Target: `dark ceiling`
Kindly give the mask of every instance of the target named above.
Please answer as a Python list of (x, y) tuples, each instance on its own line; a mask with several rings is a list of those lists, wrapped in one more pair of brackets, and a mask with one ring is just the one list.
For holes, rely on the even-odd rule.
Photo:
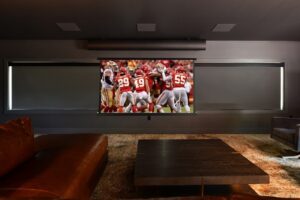
[[(197, 39), (222, 40), (300, 40), (300, 0), (1, 0), (0, 5), (0, 39)], [(56, 24), (62, 22), (75, 22), (80, 28), (81, 32), (64, 32), (60, 30)], [(220, 33), (212, 32), (213, 26), (222, 23), (237, 24), (230, 33)], [(136, 23), (157, 23), (157, 32), (137, 32)]]

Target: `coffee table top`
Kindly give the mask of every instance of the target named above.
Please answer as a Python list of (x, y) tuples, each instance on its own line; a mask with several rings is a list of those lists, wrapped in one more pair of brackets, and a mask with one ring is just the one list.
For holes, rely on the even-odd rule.
[(135, 171), (134, 180), (136, 186), (173, 185), (199, 185), (203, 184), (214, 185), (241, 184), (269, 183), (269, 176), (263, 171), (221, 140), (219, 139), (205, 139), (201, 140), (139, 140), (138, 145), (137, 156), (135, 166)]

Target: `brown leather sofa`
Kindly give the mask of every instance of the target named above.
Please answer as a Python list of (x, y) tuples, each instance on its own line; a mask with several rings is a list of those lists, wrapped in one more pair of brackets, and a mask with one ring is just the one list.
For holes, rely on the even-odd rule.
[[(299, 198), (280, 198), (265, 196), (256, 196), (241, 194), (236, 194), (238, 195), (226, 196), (213, 196), (195, 197), (178, 197), (160, 198), (148, 198), (147, 200), (300, 200)], [(134, 200), (145, 200), (147, 199), (131, 199)]]
[[(35, 149), (32, 156), (14, 167), (4, 174), (0, 175), (0, 199), (89, 199), (99, 179), (107, 161), (107, 137), (99, 134), (50, 134), (48, 135), (42, 135), (34, 139), (34, 145)], [(6, 135), (12, 135), (11, 132), (9, 134), (5, 133), (7, 124), (4, 127), (0, 126), (0, 146), (2, 138)], [(0, 148), (0, 161), (5, 159), (5, 155), (1, 156), (1, 150), (5, 152), (3, 145)], [(22, 144), (20, 139), (16, 144)], [(21, 145), (15, 145), (16, 147)]]
[(295, 150), (295, 151), (300, 152), (300, 118), (286, 117), (273, 117), (272, 120), (272, 127), (271, 138), (275, 139), (289, 146)]

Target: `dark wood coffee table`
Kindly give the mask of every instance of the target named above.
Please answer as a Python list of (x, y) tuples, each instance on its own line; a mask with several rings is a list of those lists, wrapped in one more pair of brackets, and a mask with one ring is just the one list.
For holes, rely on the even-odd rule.
[(269, 176), (263, 171), (221, 140), (217, 139), (204, 139), (202, 140), (139, 140), (138, 145), (137, 156), (135, 166), (134, 182), (136, 187), (143, 186), (156, 186), (201, 185), (203, 190), (204, 185), (217, 185), (256, 184), (269, 183)]

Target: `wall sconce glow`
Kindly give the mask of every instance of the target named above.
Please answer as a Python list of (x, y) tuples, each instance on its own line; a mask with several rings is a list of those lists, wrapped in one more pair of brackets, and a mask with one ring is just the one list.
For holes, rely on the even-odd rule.
[(284, 67), (280, 67), (280, 110), (283, 110), (284, 108)]
[(11, 110), (12, 110), (12, 66), (9, 66), (8, 69), (8, 109)]

